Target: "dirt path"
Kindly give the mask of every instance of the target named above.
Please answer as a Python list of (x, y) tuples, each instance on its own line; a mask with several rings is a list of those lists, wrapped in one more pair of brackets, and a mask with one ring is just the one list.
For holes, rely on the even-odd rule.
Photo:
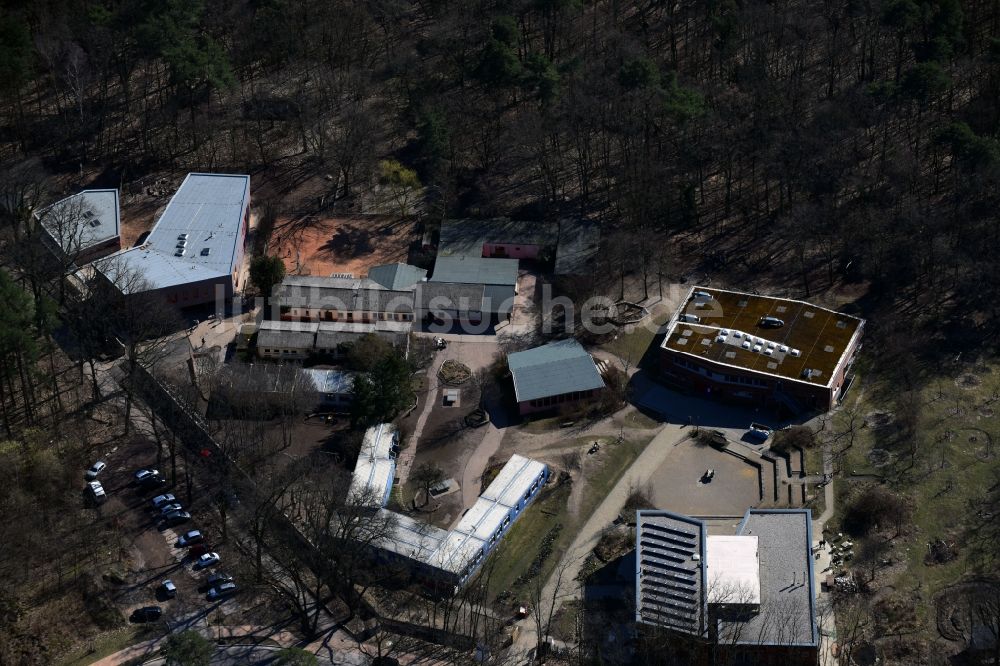
[[(672, 424), (666, 426), (657, 434), (587, 520), (543, 587), (536, 612), (547, 618), (553, 605), (557, 609), (566, 601), (578, 599), (582, 590), (576, 579), (587, 556), (596, 545), (604, 529), (613, 522), (624, 506), (631, 488), (645, 484), (653, 473), (669, 456), (677, 444), (687, 436), (686, 427)], [(520, 633), (512, 651), (527, 660), (527, 652), (537, 645), (537, 633), (533, 618), (521, 622)]]

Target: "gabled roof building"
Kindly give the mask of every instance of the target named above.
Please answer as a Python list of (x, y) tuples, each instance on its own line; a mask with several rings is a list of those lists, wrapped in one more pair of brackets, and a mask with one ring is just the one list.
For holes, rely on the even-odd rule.
[(509, 354), (507, 361), (513, 380), (516, 399), (521, 415), (551, 409), (570, 403), (576, 403), (596, 397), (606, 386), (592, 356), (574, 338), (553, 342), (530, 350)]

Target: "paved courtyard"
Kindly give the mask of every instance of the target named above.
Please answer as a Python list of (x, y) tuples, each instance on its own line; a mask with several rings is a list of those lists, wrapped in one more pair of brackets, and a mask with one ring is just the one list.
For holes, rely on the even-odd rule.
[[(732, 455), (721, 452), (709, 446), (700, 445), (690, 438), (678, 444), (669, 458), (654, 471), (651, 477), (652, 500), (656, 508), (697, 516), (742, 516), (748, 507), (759, 505), (759, 485), (757, 468)], [(707, 469), (715, 469), (715, 476), (711, 482), (702, 482), (702, 476)]]

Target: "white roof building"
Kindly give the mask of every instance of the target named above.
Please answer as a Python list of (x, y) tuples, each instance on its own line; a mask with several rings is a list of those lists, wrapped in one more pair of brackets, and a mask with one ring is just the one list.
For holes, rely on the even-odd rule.
[(393, 425), (383, 423), (371, 427), (366, 430), (350, 486), (349, 497), (359, 501), (361, 505), (384, 507), (388, 501), (391, 491), (395, 473), (395, 460), (393, 448), (398, 443), (398, 431)]

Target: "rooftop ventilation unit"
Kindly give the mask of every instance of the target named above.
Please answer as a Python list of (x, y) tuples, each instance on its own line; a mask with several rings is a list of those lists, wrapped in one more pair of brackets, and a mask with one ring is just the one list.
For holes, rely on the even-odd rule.
[(206, 257), (210, 255), (211, 253), (211, 249), (210, 247), (206, 247), (201, 250), (201, 256)]
[(791, 349), (790, 353), (793, 357), (797, 358), (801, 356), (801, 353), (799, 349)]
[(83, 217), (87, 219), (89, 219), (93, 217), (94, 216), (94, 212), (90, 210), (86, 210), (82, 212)]
[(742, 342), (741, 347), (746, 350), (750, 350), (751, 348), (751, 344), (749, 340), (746, 340)]
[(185, 248), (177, 248), (177, 250), (174, 255), (176, 257), (180, 257), (184, 256), (186, 251)]
[(97, 218), (93, 218), (88, 224), (92, 227), (97, 227), (101, 225), (101, 220)]

